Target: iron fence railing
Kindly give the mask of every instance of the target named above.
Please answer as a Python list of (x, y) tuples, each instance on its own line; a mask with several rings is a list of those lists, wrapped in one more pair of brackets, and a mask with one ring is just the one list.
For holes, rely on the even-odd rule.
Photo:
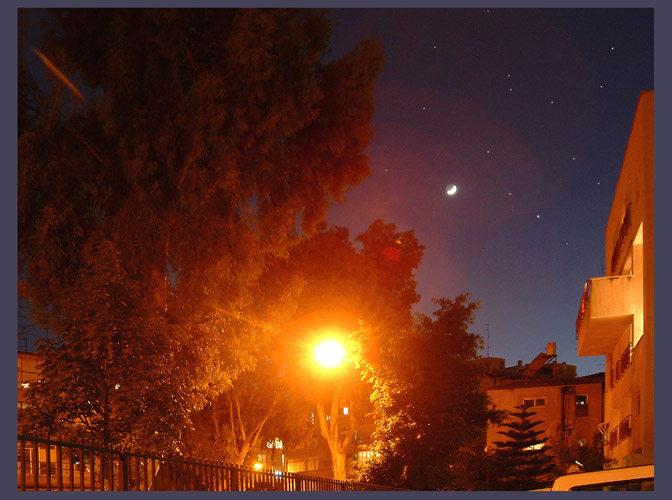
[(293, 491), (376, 491), (397, 489), (363, 483), (308, 476), (300, 473), (288, 473), (280, 471), (259, 471), (207, 459), (195, 459), (178, 456), (167, 456), (109, 449), (90, 444), (67, 442), (50, 436), (24, 432), (18, 435), (17, 446), (17, 486), (18, 490), (53, 491)]

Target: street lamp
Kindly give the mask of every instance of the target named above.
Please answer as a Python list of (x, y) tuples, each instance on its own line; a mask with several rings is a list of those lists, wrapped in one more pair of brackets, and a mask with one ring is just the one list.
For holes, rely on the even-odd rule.
[(345, 349), (343, 345), (336, 340), (330, 339), (322, 342), (317, 345), (314, 350), (314, 356), (317, 363), (326, 368), (332, 368), (341, 364), (345, 358)]

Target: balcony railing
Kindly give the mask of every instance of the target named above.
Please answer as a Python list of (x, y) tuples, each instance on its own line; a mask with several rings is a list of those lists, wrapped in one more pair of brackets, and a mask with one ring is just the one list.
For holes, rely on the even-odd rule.
[(619, 235), (612, 255), (611, 264), (611, 274), (617, 274), (617, 267), (623, 250), (625, 246), (625, 238), (631, 226), (631, 208), (632, 204), (630, 203), (627, 207), (621, 226), (619, 230)]
[(589, 280), (584, 285), (584, 289), (581, 301), (579, 310), (576, 321), (576, 337), (578, 341), (579, 335), (585, 319), (585, 316), (589, 306), (590, 297), (590, 293)]
[(615, 373), (616, 381), (620, 380), (624, 374), (631, 363), (631, 350), (632, 344), (628, 342), (628, 345), (620, 357), (616, 364), (616, 371)]
[(629, 415), (623, 419), (619, 425), (612, 430), (609, 437), (610, 448), (613, 448), (631, 436), (631, 428), (630, 421), (631, 417)]

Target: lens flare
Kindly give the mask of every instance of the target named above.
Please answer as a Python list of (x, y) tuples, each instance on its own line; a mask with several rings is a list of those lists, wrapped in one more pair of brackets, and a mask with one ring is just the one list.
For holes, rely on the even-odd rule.
[(345, 350), (342, 344), (335, 340), (326, 340), (317, 345), (314, 352), (315, 358), (316, 360), (321, 366), (329, 368), (337, 366), (342, 363), (345, 357)]

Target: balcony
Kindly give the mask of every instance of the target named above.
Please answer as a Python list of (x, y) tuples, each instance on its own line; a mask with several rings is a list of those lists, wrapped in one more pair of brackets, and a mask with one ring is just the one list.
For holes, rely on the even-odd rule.
[(626, 327), (632, 322), (635, 311), (634, 294), (634, 279), (632, 275), (616, 276), (589, 279), (586, 283), (576, 323), (579, 356), (603, 355), (610, 353), (614, 345), (618, 340)]

